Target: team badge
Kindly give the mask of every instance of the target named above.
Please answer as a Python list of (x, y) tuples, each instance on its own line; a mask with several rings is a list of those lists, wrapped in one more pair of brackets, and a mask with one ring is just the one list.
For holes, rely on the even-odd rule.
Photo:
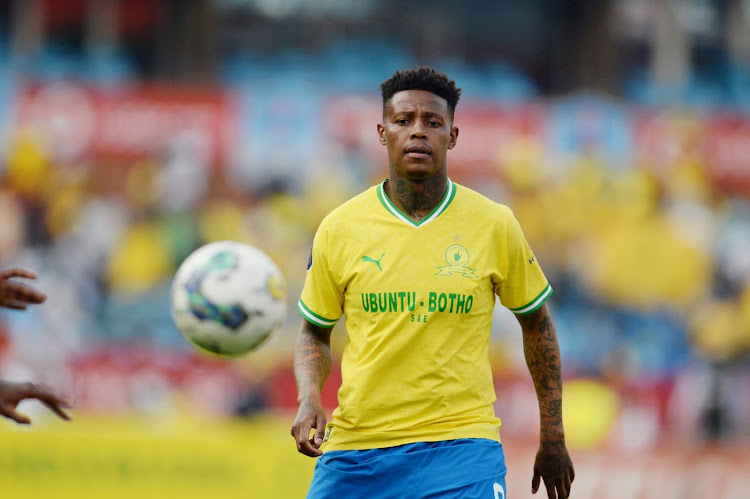
[(479, 278), (475, 273), (476, 269), (474, 269), (467, 267), (470, 257), (468, 250), (460, 244), (452, 244), (446, 249), (445, 258), (448, 265), (444, 266), (438, 266), (439, 271), (435, 275), (451, 275), (454, 273), (460, 273), (462, 276), (472, 278)]

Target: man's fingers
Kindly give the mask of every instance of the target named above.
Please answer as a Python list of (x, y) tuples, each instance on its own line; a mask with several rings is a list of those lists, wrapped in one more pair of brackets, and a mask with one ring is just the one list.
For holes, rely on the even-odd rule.
[(556, 487), (557, 493), (558, 498), (562, 499), (566, 499), (567, 498), (569, 494), (564, 482), (560, 482)]
[(323, 454), (322, 452), (311, 444), (309, 439), (302, 442), (298, 442), (298, 451), (305, 455), (312, 457), (317, 457)]
[(63, 410), (63, 407), (70, 408), (66, 404), (65, 406), (51, 403), (47, 402), (43, 402), (45, 406), (62, 419), (68, 421), (70, 421), (72, 418), (68, 413)]
[(14, 277), (21, 277), (31, 279), (36, 279), (37, 277), (36, 273), (28, 269), (16, 267), (17, 268), (6, 269), (0, 272), (0, 278), (8, 279)]
[(8, 300), (0, 302), (0, 306), (16, 310), (25, 310), (28, 308), (25, 304), (17, 302), (11, 300)]
[(532, 493), (534, 494), (538, 491), (541, 477), (538, 471), (538, 470), (535, 469), (532, 481)]
[(30, 418), (28, 416), (24, 415), (21, 414), (14, 410), (10, 412), (9, 417), (15, 421), (20, 424), (30, 424), (31, 422)]
[(21, 394), (25, 398), (36, 398), (44, 402), (53, 403), (63, 405), (69, 405), (69, 404), (65, 397), (46, 385), (41, 383), (26, 382), (22, 385)]
[(304, 454), (310, 457), (318, 457), (322, 455), (322, 452), (318, 449), (310, 445), (309, 441), (308, 440), (307, 444), (302, 452)]
[(558, 499), (558, 497), (556, 493), (555, 485), (553, 484), (548, 485), (545, 481), (545, 486), (547, 491), (548, 499)]
[(20, 283), (6, 283), (5, 294), (6, 299), (18, 302), (21, 302), (37, 304), (43, 303), (47, 298), (46, 294), (28, 285)]
[(299, 432), (295, 437), (297, 441), (298, 446), (304, 443), (308, 442), (311, 425), (308, 421), (303, 421), (299, 428)]
[(62, 419), (66, 420), (70, 420), (71, 416), (62, 409), (69, 409), (73, 407), (73, 403), (65, 396), (55, 391), (51, 388), (42, 384), (27, 383), (21, 393), (24, 399), (37, 399)]
[(569, 497), (571, 490), (572, 481), (570, 473), (566, 473), (564, 477), (563, 483)]
[(301, 453), (311, 457), (316, 457), (322, 454), (312, 443), (310, 437), (310, 432), (313, 426), (308, 421), (301, 424), (299, 433), (295, 437), (297, 444), (298, 451)]
[(316, 419), (316, 430), (313, 443), (317, 449), (322, 445), (326, 428), (326, 420), (324, 415), (318, 415)]
[(575, 475), (574, 467), (571, 465), (569, 469), (570, 481), (572, 483), (574, 481)]
[(304, 455), (306, 455), (310, 457), (319, 457), (323, 454), (322, 453), (321, 451), (315, 448), (308, 446), (305, 450), (301, 451)]
[(0, 415), (4, 416), (20, 424), (30, 424), (31, 421), (29, 417), (21, 414), (16, 411), (14, 407), (0, 407)]

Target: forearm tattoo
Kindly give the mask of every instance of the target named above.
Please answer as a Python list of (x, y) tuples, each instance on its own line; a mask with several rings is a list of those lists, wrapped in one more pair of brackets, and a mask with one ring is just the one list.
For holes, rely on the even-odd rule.
[(303, 324), (297, 337), (294, 355), (294, 372), (299, 396), (303, 397), (316, 390), (320, 393), (330, 372), (331, 366), (330, 330), (320, 328), (307, 324)]
[(549, 437), (562, 435), (562, 383), (560, 353), (556, 332), (547, 307), (543, 306), (538, 310), (525, 316), (518, 316), (523, 332), (524, 353), (528, 368), (534, 383), (539, 403), (542, 433)]

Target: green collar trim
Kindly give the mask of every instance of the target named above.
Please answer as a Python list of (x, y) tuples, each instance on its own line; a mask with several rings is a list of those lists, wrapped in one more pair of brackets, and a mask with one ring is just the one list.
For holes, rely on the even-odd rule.
[(384, 186), (387, 180), (385, 180), (378, 186), (377, 193), (379, 199), (382, 205), (394, 216), (404, 222), (416, 228), (422, 227), (436, 218), (447, 209), (455, 196), (456, 192), (456, 186), (448, 177), (448, 183), (445, 195), (439, 204), (423, 219), (417, 222), (413, 220), (392, 203), (384, 191)]

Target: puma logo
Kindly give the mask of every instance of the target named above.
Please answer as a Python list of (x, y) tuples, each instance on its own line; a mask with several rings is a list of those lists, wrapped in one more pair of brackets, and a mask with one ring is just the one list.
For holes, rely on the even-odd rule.
[(382, 272), (382, 268), (380, 262), (384, 256), (386, 254), (384, 253), (383, 253), (380, 258), (380, 259), (376, 260), (368, 256), (362, 256), (362, 262), (366, 262), (375, 263), (381, 272)]

